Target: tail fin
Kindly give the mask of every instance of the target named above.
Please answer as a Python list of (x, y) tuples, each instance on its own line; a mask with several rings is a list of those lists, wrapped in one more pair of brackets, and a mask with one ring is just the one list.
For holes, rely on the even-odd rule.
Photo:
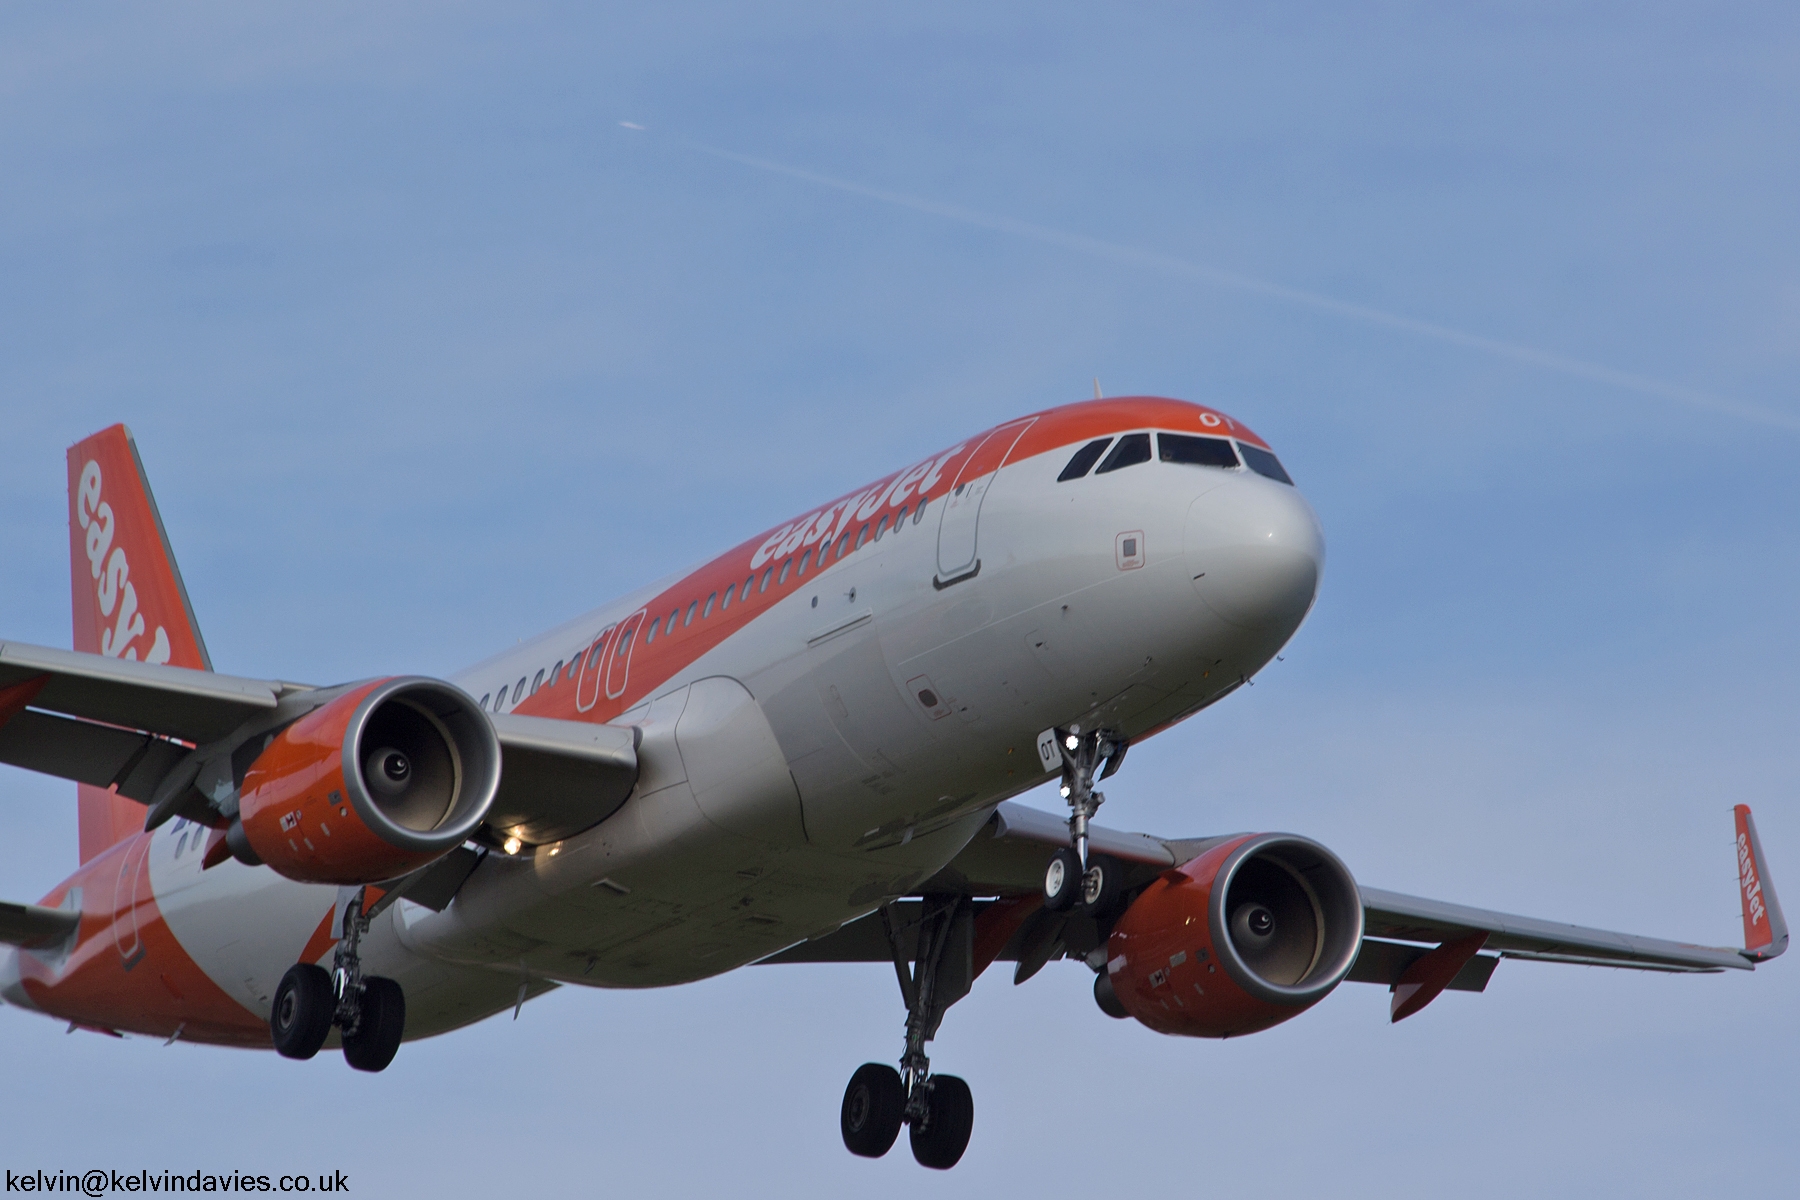
[(1773, 883), (1767, 873), (1767, 866), (1750, 808), (1742, 804), (1735, 806), (1736, 847), (1745, 937), (1744, 956), (1756, 962), (1766, 961), (1782, 954), (1788, 946), (1789, 934)]
[[(98, 432), (69, 448), (68, 461), (74, 649), (80, 651), (210, 671), (211, 664), (131, 433), (122, 423)], [(144, 807), (109, 791), (81, 783), (78, 787), (80, 860), (87, 861), (142, 828)]]

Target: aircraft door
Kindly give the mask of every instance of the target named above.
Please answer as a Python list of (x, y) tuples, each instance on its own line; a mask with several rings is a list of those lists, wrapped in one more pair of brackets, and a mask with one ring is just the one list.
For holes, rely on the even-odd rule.
[(997, 473), (1024, 432), (1034, 423), (1036, 418), (1025, 418), (999, 427), (986, 436), (965, 460), (949, 492), (943, 497), (938, 539), (937, 572), (933, 584), (940, 589), (979, 573), (978, 525), (983, 500)]
[(147, 859), (152, 837), (141, 833), (130, 842), (121, 858), (114, 894), (113, 933), (115, 944), (127, 971), (138, 964), (146, 952), (139, 925), (141, 902), (149, 900)]

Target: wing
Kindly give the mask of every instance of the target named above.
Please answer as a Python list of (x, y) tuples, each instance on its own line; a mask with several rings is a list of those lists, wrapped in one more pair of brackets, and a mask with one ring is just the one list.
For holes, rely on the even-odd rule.
[[(179, 813), (211, 825), (218, 814), (203, 807), (211, 788), (202, 764), (217, 760), (239, 780), (252, 759), (234, 752), (309, 710), (315, 698), (336, 692), (283, 681), (261, 680), (17, 643), (0, 643), (0, 762), (102, 787), (151, 806), (150, 824)], [(503, 751), (501, 784), (488, 820), (493, 827), (535, 842), (550, 841), (587, 827), (617, 808), (635, 784), (637, 767), (634, 729), (504, 714), (491, 717)]]
[[(1445, 990), (1483, 991), (1501, 958), (1674, 972), (1714, 972), (1752, 967), (1785, 951), (1788, 935), (1748, 807), (1737, 806), (1738, 861), (1747, 948), (1709, 947), (1532, 918), (1362, 887), (1366, 936), (1347, 980), (1384, 984), (1395, 991), (1392, 1020), (1408, 1017)], [(879, 912), (850, 923), (830, 935), (792, 947), (764, 962), (886, 961), (912, 952), (909, 938), (935, 895), (958, 894), (970, 898), (978, 947), (985, 924), (990, 955), (976, 964), (976, 973), (994, 960), (1018, 962), (1014, 982), (1022, 982), (1054, 958), (1091, 956), (1105, 943), (1092, 918), (1048, 913), (1035, 904), (1050, 852), (1069, 843), (1066, 823), (1052, 814), (1007, 801), (955, 860), (919, 889), (922, 898), (897, 901), (886, 914), (900, 941), (892, 944)], [(1122, 865), (1125, 888), (1135, 888), (1239, 835), (1174, 840), (1090, 826), (1091, 850)]]

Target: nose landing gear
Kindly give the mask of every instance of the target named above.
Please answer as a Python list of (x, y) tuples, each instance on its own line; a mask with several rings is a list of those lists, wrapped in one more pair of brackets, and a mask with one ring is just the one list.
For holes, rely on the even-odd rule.
[(1057, 850), (1047, 865), (1043, 891), (1045, 907), (1054, 912), (1065, 912), (1079, 905), (1090, 913), (1109, 905), (1119, 892), (1116, 871), (1103, 862), (1090, 859), (1088, 822), (1106, 798), (1093, 785), (1117, 772), (1130, 745), (1125, 737), (1107, 730), (1093, 730), (1084, 734), (1078, 724), (1052, 731), (1064, 767), (1061, 793), (1069, 804), (1070, 847)]
[(331, 973), (312, 963), (295, 964), (284, 974), (271, 1007), (270, 1025), (275, 1047), (285, 1058), (310, 1059), (320, 1050), (334, 1025), (341, 1030), (346, 1063), (357, 1070), (379, 1072), (392, 1062), (404, 1034), (406, 1001), (400, 985), (390, 978), (362, 975), (359, 952), (360, 938), (368, 931), (373, 914), (364, 915), (362, 891), (347, 906), (343, 920), (344, 934), (335, 953)]
[[(881, 1157), (891, 1148), (903, 1123), (909, 1127), (911, 1147), (919, 1164), (942, 1171), (955, 1165), (965, 1152), (972, 1131), (974, 1110), (970, 1087), (959, 1076), (932, 1075), (924, 1044), (933, 1039), (947, 1009), (969, 992), (973, 977), (974, 907), (965, 895), (927, 897), (915, 928), (897, 928), (893, 904), (879, 910), (907, 1010), (906, 1045), (899, 1072), (886, 1064), (868, 1063), (857, 1070), (847, 1087), (841, 1111), (841, 1131), (847, 1149), (863, 1157)], [(913, 955), (907, 954), (906, 935), (916, 932)]]

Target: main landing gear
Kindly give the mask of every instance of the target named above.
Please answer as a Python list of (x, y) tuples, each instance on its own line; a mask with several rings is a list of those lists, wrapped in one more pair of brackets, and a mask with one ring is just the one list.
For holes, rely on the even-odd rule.
[(1119, 890), (1118, 870), (1102, 860), (1089, 858), (1088, 822), (1106, 798), (1093, 784), (1117, 772), (1129, 746), (1126, 738), (1105, 729), (1083, 733), (1078, 724), (1052, 730), (1064, 766), (1061, 792), (1069, 804), (1070, 846), (1056, 851), (1047, 865), (1043, 888), (1044, 906), (1052, 912), (1067, 912), (1079, 905), (1088, 912), (1098, 912), (1110, 907)]
[[(907, 1012), (905, 1051), (898, 1071), (886, 1064), (869, 1063), (856, 1070), (846, 1090), (840, 1114), (844, 1144), (854, 1154), (871, 1158), (885, 1155), (897, 1139), (902, 1124), (909, 1126), (913, 1155), (922, 1166), (943, 1170), (955, 1165), (968, 1147), (974, 1116), (973, 1097), (966, 1082), (957, 1076), (932, 1074), (924, 1045), (933, 1038), (948, 1008), (968, 993), (971, 987), (974, 926), (972, 902), (965, 895), (926, 896), (915, 923), (901, 926), (897, 906), (891, 903), (880, 910)], [(907, 951), (909, 934), (914, 947), (910, 956)]]
[(310, 1059), (319, 1051), (334, 1025), (341, 1030), (344, 1056), (351, 1068), (378, 1073), (391, 1063), (401, 1042), (405, 1024), (405, 999), (400, 985), (390, 978), (362, 975), (359, 954), (360, 939), (368, 930), (371, 918), (364, 914), (361, 892), (345, 909), (344, 937), (340, 940), (331, 973), (312, 962), (290, 966), (279, 984), (271, 1010), (270, 1025), (275, 1047), (285, 1058)]

